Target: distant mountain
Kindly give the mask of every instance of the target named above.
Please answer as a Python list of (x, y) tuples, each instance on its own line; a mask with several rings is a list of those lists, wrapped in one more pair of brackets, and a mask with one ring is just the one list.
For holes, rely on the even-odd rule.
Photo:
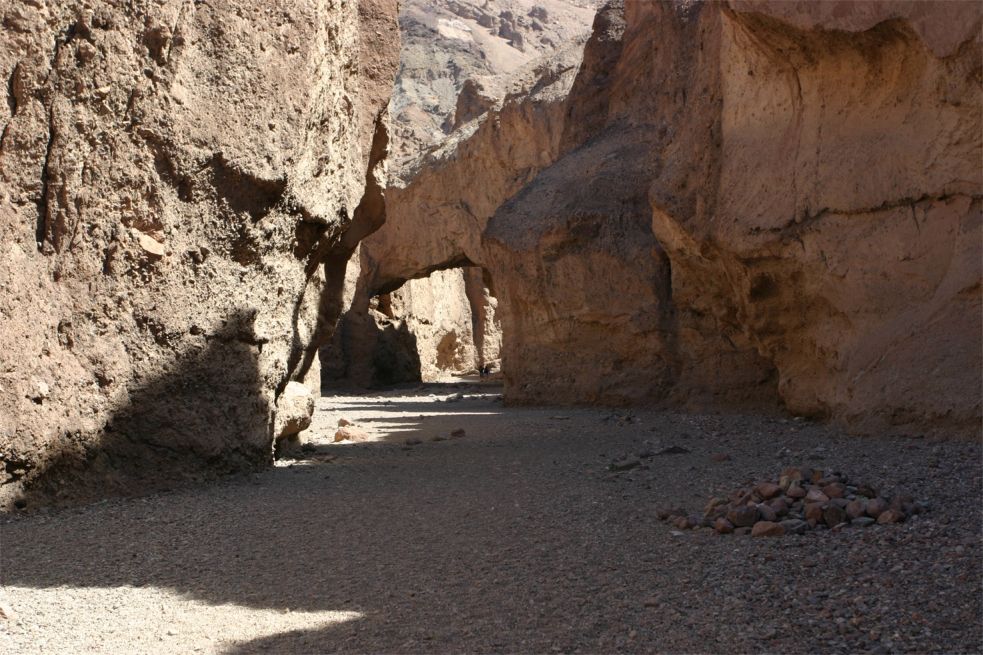
[(513, 77), (538, 60), (573, 42), (587, 38), (599, 0), (405, 0), (399, 18), (402, 42), (400, 70), (390, 106), (393, 128), (392, 157), (394, 172), (398, 173), (405, 163), (442, 140), (454, 127), (481, 113), (505, 95)]

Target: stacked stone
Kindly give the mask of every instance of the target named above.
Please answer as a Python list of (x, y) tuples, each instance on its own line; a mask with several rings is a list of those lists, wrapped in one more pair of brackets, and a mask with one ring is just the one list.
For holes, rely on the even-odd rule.
[(727, 497), (712, 497), (701, 514), (678, 509), (660, 511), (658, 516), (679, 529), (711, 528), (722, 534), (750, 534), (754, 536), (781, 536), (787, 534), (801, 534), (814, 529), (841, 529), (845, 527), (867, 527), (875, 523), (884, 524), (903, 522), (909, 516), (925, 511), (924, 505), (903, 494), (883, 498), (871, 485), (850, 482), (845, 474), (802, 467), (791, 467), (784, 470), (777, 481), (764, 481), (736, 490)]

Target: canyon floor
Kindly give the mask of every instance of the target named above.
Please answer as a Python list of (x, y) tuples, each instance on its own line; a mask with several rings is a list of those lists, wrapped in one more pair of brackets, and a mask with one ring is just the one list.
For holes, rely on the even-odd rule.
[[(849, 437), (828, 426), (785, 418), (592, 409), (503, 408), (498, 387), (471, 381), (321, 398), (308, 445), (265, 472), (146, 496), (6, 517), (0, 527), (3, 595), (0, 599), (0, 651), (14, 653), (588, 652), (981, 652), (983, 487), (980, 443)], [(931, 506), (904, 524), (772, 538), (721, 535), (708, 530), (677, 532), (655, 517), (658, 507), (680, 505), (700, 511), (708, 497), (796, 464), (833, 468), (886, 489), (900, 488)], [(330, 444), (340, 417), (364, 427), (377, 441), (355, 444)], [(674, 451), (641, 459), (643, 466), (617, 474), (607, 467), (625, 455)], [(461, 427), (465, 437), (445, 438)]]

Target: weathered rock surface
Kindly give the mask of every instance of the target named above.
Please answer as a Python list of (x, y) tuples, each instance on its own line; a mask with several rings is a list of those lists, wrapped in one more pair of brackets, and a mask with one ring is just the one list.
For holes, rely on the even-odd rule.
[(317, 380), (316, 361), (309, 356), (327, 281), (319, 263), (351, 226), (369, 177), (378, 183), (387, 103), (395, 72), (398, 43), (394, 0), (337, 3), (243, 0), (231, 3), (160, 2), (138, 9), (121, 3), (0, 2), (4, 34), (0, 60), (6, 98), (0, 156), (0, 456), (4, 468), (0, 498), (6, 504), (25, 488), (63, 493), (77, 481), (91, 481), (101, 494), (133, 483), (145, 487), (155, 479), (256, 466), (270, 461), (275, 434), (301, 426), (302, 417), (278, 419), (277, 410), (290, 383)]
[(962, 2), (950, 13), (939, 5), (903, 3), (629, 2), (600, 11), (581, 66), (544, 69), (541, 81), (466, 126), (428, 160), (408, 185), (389, 191), (388, 224), (367, 242), (372, 261), (368, 287), (374, 292), (461, 262), (483, 266), (490, 273), (502, 320), (506, 396), (512, 402), (568, 402), (783, 405), (796, 414), (831, 418), (862, 432), (977, 434), (980, 420), (980, 277), (981, 124), (980, 7)]
[(449, 133), (502, 101), (524, 69), (534, 65), (537, 60), (588, 36), (593, 15), (600, 0), (405, 0), (400, 7), (400, 27), (402, 35), (401, 65), (390, 108), (393, 118), (393, 158), (396, 171), (418, 158), (420, 153), (442, 142)]

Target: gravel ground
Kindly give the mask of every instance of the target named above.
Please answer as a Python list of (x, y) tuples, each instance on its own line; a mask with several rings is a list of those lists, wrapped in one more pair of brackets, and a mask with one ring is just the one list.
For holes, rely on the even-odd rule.
[[(983, 652), (983, 539), (983, 486), (980, 444), (892, 438), (851, 439), (825, 426), (790, 419), (616, 410), (503, 408), (494, 387), (433, 385), (358, 397), (322, 398), (310, 444), (264, 473), (147, 496), (2, 519), (0, 652), (25, 653), (620, 652), (740, 653)], [(706, 529), (678, 533), (655, 517), (657, 508), (680, 505), (700, 511), (708, 497), (797, 464), (834, 468), (885, 490), (900, 489), (930, 504), (932, 510), (899, 525), (771, 538), (722, 536)], [(329, 444), (341, 416), (366, 429), (377, 441), (358, 444)], [(615, 474), (606, 467), (625, 455), (674, 446), (690, 452), (647, 457), (642, 467)], [(431, 441), (464, 427), (464, 438)], [(442, 401), (460, 390), (463, 400)]]

